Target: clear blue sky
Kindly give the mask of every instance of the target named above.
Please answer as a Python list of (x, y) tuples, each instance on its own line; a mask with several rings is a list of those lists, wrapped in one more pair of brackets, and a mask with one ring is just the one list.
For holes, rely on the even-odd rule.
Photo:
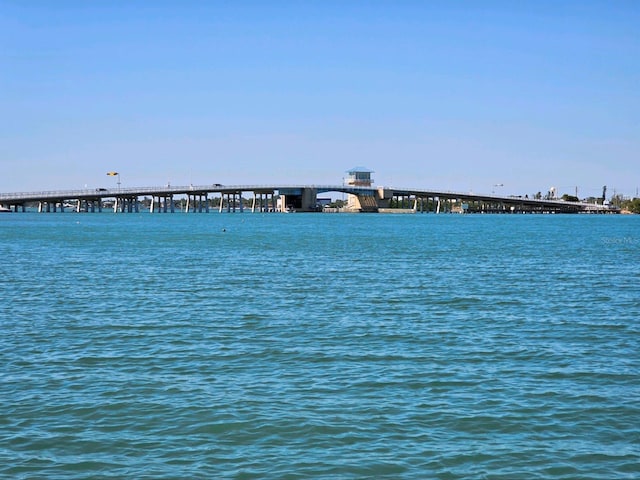
[(0, 192), (115, 186), (115, 179), (105, 172), (119, 170), (123, 186), (259, 183), (340, 183), (348, 168), (361, 164), (374, 170), (375, 184), (528, 195), (555, 186), (563, 193), (600, 196), (602, 186), (632, 196), (640, 185), (640, 1), (314, 1), (130, 1), (0, 0)]

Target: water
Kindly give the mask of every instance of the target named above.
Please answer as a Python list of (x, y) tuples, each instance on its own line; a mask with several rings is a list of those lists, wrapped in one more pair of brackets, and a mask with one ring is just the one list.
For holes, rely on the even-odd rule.
[(471, 478), (508, 479), (639, 478), (640, 463), (640, 216), (236, 214), (26, 214), (0, 215), (1, 276), (0, 325), (0, 478), (293, 478)]

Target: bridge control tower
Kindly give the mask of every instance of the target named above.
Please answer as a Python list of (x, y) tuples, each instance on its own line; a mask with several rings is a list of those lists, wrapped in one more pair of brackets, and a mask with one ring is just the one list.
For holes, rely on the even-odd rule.
[[(378, 210), (378, 205), (375, 196), (359, 194), (360, 195), (349, 194), (347, 201), (347, 209), (357, 211), (365, 212)], [(373, 183), (371, 176), (374, 172), (366, 167), (358, 166), (347, 171), (348, 175), (349, 175), (346, 180), (346, 185), (360, 187), (372, 187)]]
[(373, 184), (373, 180), (371, 178), (371, 173), (375, 173), (373, 171), (364, 167), (354, 167), (346, 172), (350, 175), (347, 179), (347, 185), (354, 186), (360, 186), (369, 187)]

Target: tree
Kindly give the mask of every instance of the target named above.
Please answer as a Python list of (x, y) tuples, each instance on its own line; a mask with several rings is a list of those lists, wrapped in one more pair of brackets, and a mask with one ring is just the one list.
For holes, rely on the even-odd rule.
[(635, 198), (632, 200), (627, 200), (622, 203), (622, 208), (627, 210), (633, 213), (640, 214), (640, 198)]
[(567, 194), (563, 194), (561, 198), (562, 198), (563, 201), (574, 202), (579, 202), (579, 198), (575, 196), (572, 196)]
[(621, 207), (624, 201), (623, 196), (620, 194), (615, 194), (615, 195), (611, 197), (610, 204), (616, 207)]

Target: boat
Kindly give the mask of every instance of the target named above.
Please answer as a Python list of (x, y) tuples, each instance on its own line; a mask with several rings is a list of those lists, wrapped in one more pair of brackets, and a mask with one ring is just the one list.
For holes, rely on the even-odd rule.
[(0, 213), (10, 213), (11, 211), (11, 209), (0, 205)]

